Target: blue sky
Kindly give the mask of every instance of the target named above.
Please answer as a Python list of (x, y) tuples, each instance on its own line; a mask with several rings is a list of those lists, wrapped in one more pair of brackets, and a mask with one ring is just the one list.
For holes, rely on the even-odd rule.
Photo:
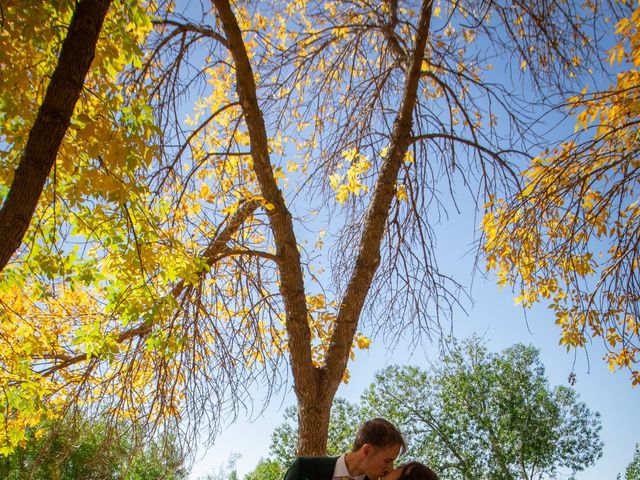
[[(461, 338), (476, 333), (484, 337), (490, 350), (497, 351), (518, 342), (531, 344), (538, 348), (551, 386), (568, 384), (568, 376), (573, 370), (578, 378), (574, 388), (590, 409), (600, 412), (602, 424), (601, 438), (604, 442), (603, 457), (592, 467), (576, 475), (577, 480), (614, 479), (617, 473), (623, 472), (632, 458), (635, 444), (640, 441), (640, 388), (632, 388), (627, 371), (611, 373), (603, 360), (604, 348), (598, 339), (586, 351), (569, 352), (558, 344), (559, 332), (554, 323), (553, 313), (542, 306), (536, 307), (525, 314), (521, 308), (514, 305), (512, 292), (507, 289), (499, 290), (493, 278), (486, 279), (476, 273), (473, 283), (472, 293), (474, 304), (468, 307), (468, 315), (459, 310), (454, 316), (452, 327), (454, 335)], [(271, 431), (281, 423), (285, 407), (296, 403), (294, 393), (290, 387), (285, 393), (273, 399), (268, 409), (252, 423), (240, 419), (221, 433), (214, 446), (205, 451), (201, 451), (191, 474), (192, 480), (211, 472), (226, 464), (232, 454), (240, 454), (236, 466), (241, 478), (255, 467), (260, 458), (268, 455)], [(356, 401), (362, 392), (372, 382), (375, 371), (391, 364), (409, 364), (424, 366), (437, 359), (437, 347), (424, 343), (411, 351), (409, 338), (405, 338), (393, 349), (386, 347), (381, 339), (376, 339), (370, 350), (357, 352), (355, 361), (350, 363), (351, 381), (339, 388), (337, 396)], [(465, 285), (471, 285), (473, 272), (473, 256), (468, 254), (473, 236), (473, 219), (460, 214), (440, 226), (438, 256), (441, 268)]]

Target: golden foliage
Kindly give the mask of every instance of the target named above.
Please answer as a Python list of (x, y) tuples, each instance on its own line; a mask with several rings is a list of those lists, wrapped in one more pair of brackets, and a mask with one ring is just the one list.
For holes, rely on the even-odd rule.
[[(277, 257), (266, 214), (276, 208), (262, 196), (255, 173), (250, 131), (236, 93), (236, 66), (214, 15), (203, 10), (202, 16), (210, 25), (189, 24), (181, 14), (172, 15), (173, 2), (115, 0), (109, 11), (86, 84), (21, 252), (0, 275), (0, 389), (7, 400), (0, 430), (0, 453), (10, 452), (43, 415), (58, 415), (71, 405), (101, 409), (132, 421), (187, 418), (186, 424), (197, 425), (213, 403), (229, 413), (238, 411), (235, 393), (258, 379), (254, 372), (265, 369), (269, 381), (278, 375), (279, 360), (289, 348)], [(274, 178), (291, 199), (299, 186), (319, 181), (330, 192), (325, 201), (331, 208), (352, 207), (359, 222), (390, 146), (391, 130), (402, 94), (407, 61), (416, 31), (416, 11), (412, 2), (287, 2), (234, 3), (248, 57), (254, 62), (261, 107), (277, 106), (265, 119)], [(484, 77), (493, 67), (478, 57), (478, 37), (493, 38), (493, 23), (518, 26), (499, 41), (522, 41), (517, 63), (540, 76), (557, 64), (572, 74), (584, 63), (577, 54), (560, 57), (556, 31), (546, 32), (552, 40), (531, 48), (540, 16), (529, 13), (529, 2), (518, 2), (503, 11), (476, 11), (457, 1), (434, 4), (433, 17), (441, 23), (428, 40), (419, 74), (418, 103), (413, 120), (412, 148), (401, 154), (403, 176), (388, 183), (395, 209), (394, 228), (417, 225), (412, 232), (389, 232), (391, 259), (403, 253), (406, 279), (391, 296), (405, 309), (412, 294), (420, 314), (430, 318), (423, 295), (445, 305), (450, 294), (429, 262), (430, 228), (422, 215), (438, 197), (430, 176), (460, 167), (432, 157), (475, 158), (484, 170), (503, 146), (482, 144), (496, 135), (496, 114), (476, 99), (488, 97), (508, 104)], [(74, 7), (73, 0), (43, 2), (3, 1), (0, 31), (0, 193), (6, 193), (52, 71)], [(322, 294), (307, 294), (306, 303), (313, 367), (325, 365), (340, 306)], [(562, 260), (569, 274), (594, 271), (594, 257), (585, 251)], [(536, 279), (535, 244), (531, 244), (518, 265), (527, 279)], [(355, 327), (348, 345), (351, 357), (372, 342)], [(500, 214), (486, 219), (489, 239), (498, 241), (503, 228)], [(489, 265), (512, 265), (512, 250), (494, 251)], [(548, 280), (538, 294), (560, 299), (560, 284)], [(596, 218), (602, 200), (595, 191), (583, 201)], [(313, 267), (313, 257), (324, 243), (322, 230), (306, 266)], [(559, 232), (566, 222), (549, 219), (549, 227)], [(530, 292), (520, 300), (527, 306), (538, 297)], [(600, 117), (596, 106), (585, 117), (588, 122)], [(625, 328), (638, 329), (630, 316), (624, 316)], [(602, 330), (608, 341), (618, 345), (618, 336)], [(626, 349), (625, 356), (633, 361), (635, 351)], [(472, 148), (456, 156), (459, 145)], [(569, 313), (558, 322), (573, 323)], [(513, 279), (505, 266), (504, 282)], [(590, 106), (580, 97), (575, 105)], [(540, 160), (541, 173), (549, 161)]]
[[(640, 384), (640, 337), (639, 333), (640, 311), (640, 249), (637, 242), (640, 237), (640, 211), (638, 195), (640, 186), (640, 150), (638, 122), (640, 118), (640, 74), (636, 69), (640, 63), (640, 8), (636, 7), (628, 18), (624, 18), (616, 25), (617, 43), (610, 51), (611, 64), (621, 64), (615, 83), (607, 90), (590, 94), (585, 90), (568, 101), (576, 119), (576, 138), (540, 155), (524, 173), (525, 186), (517, 197), (509, 201), (493, 200), (487, 205), (483, 223), (487, 269), (496, 271), (499, 285), (517, 285), (521, 293), (514, 301), (528, 308), (539, 301), (553, 309), (561, 334), (560, 343), (569, 347), (585, 347), (592, 337), (602, 338), (608, 352), (605, 359), (612, 370), (626, 368), (630, 370), (632, 385)], [(585, 134), (589, 139), (580, 141)]]

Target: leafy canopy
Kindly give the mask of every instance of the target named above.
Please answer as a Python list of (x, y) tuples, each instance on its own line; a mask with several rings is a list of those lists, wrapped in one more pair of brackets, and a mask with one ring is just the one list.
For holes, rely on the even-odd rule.
[(576, 118), (576, 135), (552, 151), (544, 150), (523, 173), (525, 184), (521, 192), (513, 198), (492, 200), (487, 204), (483, 224), (485, 235), (484, 249), (488, 270), (495, 270), (500, 285), (514, 285), (521, 291), (515, 301), (527, 308), (542, 301), (555, 313), (555, 321), (561, 332), (560, 343), (569, 348), (585, 347), (591, 338), (601, 338), (607, 350), (605, 359), (612, 371), (623, 368), (630, 369), (632, 385), (640, 383), (638, 364), (640, 360), (640, 250), (637, 240), (640, 236), (640, 206), (638, 200), (640, 176), (640, 148), (638, 132), (640, 81), (640, 7), (635, 6), (629, 14), (615, 25), (616, 43), (609, 52), (610, 62), (618, 71), (614, 83), (605, 90), (589, 93), (587, 88), (569, 100), (569, 108)]
[[(284, 355), (289, 355), (300, 400), (329, 403), (340, 381), (348, 379), (347, 360), (371, 342), (362, 332), (362, 308), (373, 332), (394, 333), (410, 327), (422, 332), (438, 332), (440, 315), (452, 313), (461, 286), (439, 271), (434, 252), (433, 220), (443, 214), (442, 184), (456, 203), (455, 179), (477, 200), (510, 179), (509, 156), (527, 148), (527, 96), (492, 71), (496, 55), (528, 80), (526, 94), (562, 90), (572, 77), (587, 73), (599, 30), (591, 5), (564, 1), (336, 2), (214, 2), (180, 10), (178, 2), (116, 0), (109, 12), (86, 85), (21, 251), (0, 276), (0, 385), (7, 400), (0, 436), (0, 453), (10, 453), (47, 413), (56, 417), (68, 408), (95, 409), (127, 422), (182, 422), (192, 442), (203, 425), (214, 435), (221, 419), (230, 419), (251, 402), (250, 387), (260, 380), (267, 385), (266, 400), (281, 384)], [(0, 80), (0, 194), (6, 192), (65, 33), (74, 1), (58, 0), (47, 2), (8, 2), (2, 12), (0, 65), (10, 65)]]
[[(116, 0), (105, 21), (92, 66), (67, 133), (60, 148), (53, 175), (41, 195), (39, 207), (25, 239), (23, 250), (14, 262), (4, 269), (0, 278), (1, 317), (0, 363), (3, 367), (0, 385), (5, 400), (0, 437), (0, 454), (7, 454), (23, 441), (27, 431), (40, 425), (46, 410), (54, 414), (66, 397), (80, 403), (90, 400), (97, 378), (108, 373), (70, 370), (60, 377), (52, 378), (52, 369), (73, 357), (75, 349), (82, 349), (86, 359), (114, 352), (114, 336), (108, 334), (109, 312), (99, 307), (110, 294), (109, 287), (138, 276), (140, 268), (133, 266), (139, 258), (130, 247), (136, 217), (154, 215), (141, 206), (140, 199), (149, 195), (140, 175), (152, 161), (153, 148), (148, 141), (155, 131), (148, 106), (130, 93), (137, 88), (122, 82), (129, 67), (141, 66), (141, 47), (152, 27), (147, 4)], [(53, 2), (3, 2), (0, 34), (0, 63), (3, 73), (0, 83), (0, 143), (3, 161), (0, 165), (0, 193), (5, 196), (53, 70), (76, 2), (62, 0)], [(129, 265), (114, 277), (112, 269), (102, 261), (107, 253), (118, 250), (121, 265)], [(81, 377), (87, 385), (83, 395), (75, 385)], [(100, 285), (107, 290), (97, 294)]]

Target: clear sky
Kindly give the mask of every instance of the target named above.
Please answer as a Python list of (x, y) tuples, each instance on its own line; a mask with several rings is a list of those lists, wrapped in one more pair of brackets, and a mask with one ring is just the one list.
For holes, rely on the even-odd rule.
[[(590, 345), (588, 359), (584, 351), (570, 352), (558, 344), (559, 332), (554, 324), (553, 313), (540, 306), (528, 312), (526, 318), (521, 308), (514, 306), (512, 292), (507, 289), (500, 291), (492, 279), (487, 280), (476, 274), (472, 291), (475, 304), (468, 309), (468, 316), (459, 310), (453, 320), (453, 333), (460, 338), (476, 333), (486, 339), (490, 350), (497, 351), (518, 342), (532, 344), (539, 349), (551, 386), (568, 385), (568, 376), (573, 370), (577, 376), (576, 390), (590, 409), (600, 412), (602, 425), (601, 437), (604, 442), (603, 456), (593, 467), (577, 474), (577, 480), (615, 479), (617, 473), (622, 473), (632, 458), (635, 444), (640, 441), (640, 388), (632, 388), (627, 371), (611, 373), (603, 359), (604, 350), (599, 339)], [(271, 431), (281, 423), (285, 407), (296, 403), (293, 392), (290, 387), (285, 394), (273, 399), (267, 411), (251, 423), (241, 419), (223, 431), (212, 448), (201, 452), (191, 475), (192, 480), (211, 472), (226, 464), (232, 454), (240, 454), (236, 466), (241, 478), (255, 467), (260, 458), (268, 455)], [(411, 352), (406, 338), (393, 351), (386, 348), (381, 339), (377, 339), (369, 351), (358, 351), (355, 361), (350, 363), (351, 379), (349, 384), (340, 386), (337, 396), (355, 401), (371, 382), (376, 371), (390, 364), (411, 364), (425, 367), (438, 356), (436, 347), (425, 344)], [(460, 215), (443, 225), (439, 234), (439, 262), (443, 270), (462, 283), (471, 284), (473, 258), (468, 253), (473, 233), (473, 219)]]

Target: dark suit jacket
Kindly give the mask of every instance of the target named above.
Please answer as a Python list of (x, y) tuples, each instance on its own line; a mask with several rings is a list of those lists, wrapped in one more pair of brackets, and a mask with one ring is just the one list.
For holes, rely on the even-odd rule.
[(338, 457), (298, 457), (291, 465), (285, 475), (284, 480), (332, 480), (335, 467)]

